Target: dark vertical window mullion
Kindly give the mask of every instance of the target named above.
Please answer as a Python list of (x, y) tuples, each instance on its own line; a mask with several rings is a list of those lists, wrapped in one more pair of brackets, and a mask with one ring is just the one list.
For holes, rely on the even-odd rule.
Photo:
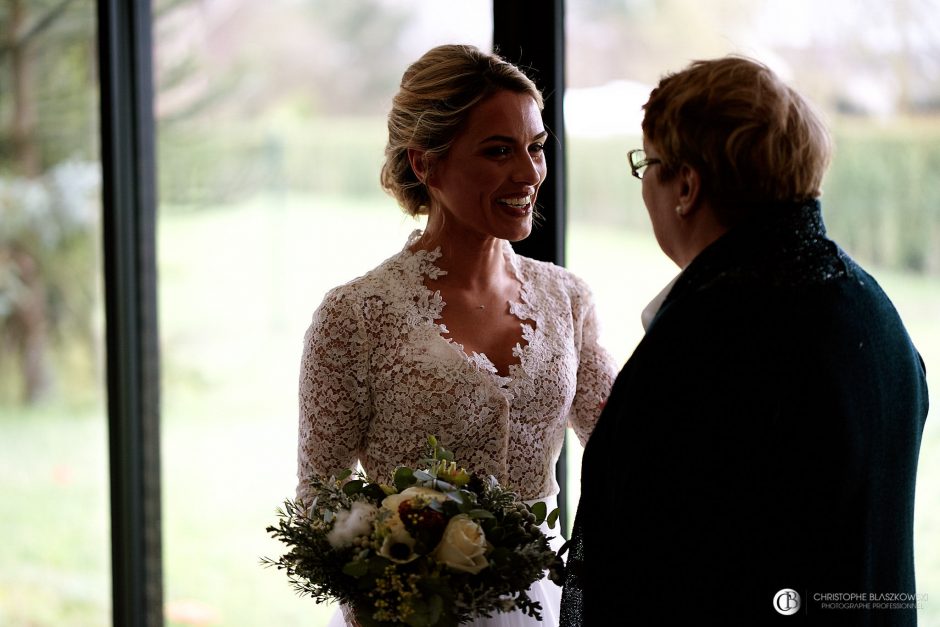
[[(564, 145), (564, 121), (563, 102), (565, 82), (564, 21), (564, 0), (493, 0), (493, 47), (500, 55), (526, 69), (542, 91), (545, 98), (544, 122), (555, 139), (548, 146), (548, 177), (540, 189), (538, 203), (543, 219), (527, 240), (512, 245), (518, 253), (533, 258), (565, 265), (566, 210), (566, 169)], [(560, 488), (559, 501), (562, 529), (566, 529), (567, 519), (565, 500), (567, 473), (564, 447), (555, 470)]]
[(125, 627), (163, 626), (159, 437), (159, 362), (157, 332), (155, 227), (156, 223), (155, 168), (151, 42), (151, 13), (149, 0), (98, 0), (98, 27), (101, 109), (103, 231), (111, 509), (113, 623)]

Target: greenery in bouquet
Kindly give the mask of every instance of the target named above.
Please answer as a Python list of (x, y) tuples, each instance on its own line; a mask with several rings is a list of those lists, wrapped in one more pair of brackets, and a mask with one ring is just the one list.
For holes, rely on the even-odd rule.
[(415, 469), (400, 466), (389, 484), (381, 484), (348, 470), (326, 479), (312, 479), (312, 503), (288, 500), (278, 513), (279, 523), (266, 530), (289, 548), (278, 560), (263, 558), (262, 563), (284, 570), (299, 594), (312, 596), (318, 603), (335, 600), (354, 608), (359, 625), (409, 625), (413, 627), (455, 625), (473, 618), (516, 610), (540, 619), (541, 605), (529, 597), (526, 590), (548, 570), (550, 579), (560, 583), (563, 565), (539, 527), (544, 521), (553, 529), (559, 510), (548, 513), (545, 503), (524, 504), (513, 491), (499, 485), (494, 477), (480, 477), (458, 467), (452, 456), (432, 435), (428, 439), (428, 457)]

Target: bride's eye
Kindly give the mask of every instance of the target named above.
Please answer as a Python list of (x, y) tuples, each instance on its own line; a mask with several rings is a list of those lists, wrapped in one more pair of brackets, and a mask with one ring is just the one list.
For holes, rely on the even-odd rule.
[(508, 156), (511, 152), (511, 148), (508, 146), (493, 146), (486, 149), (485, 152), (486, 156), (499, 157)]

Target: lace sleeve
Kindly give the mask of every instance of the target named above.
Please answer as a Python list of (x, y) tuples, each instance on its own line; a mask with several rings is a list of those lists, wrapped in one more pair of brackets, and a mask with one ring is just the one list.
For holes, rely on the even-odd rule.
[(313, 475), (327, 475), (342, 468), (355, 468), (361, 443), (369, 422), (370, 404), (368, 369), (369, 350), (361, 309), (350, 295), (335, 289), (328, 294), (313, 316), (313, 321), (306, 333), (300, 371), (297, 499), (307, 500), (307, 480)]
[(586, 443), (595, 425), (612, 386), (618, 369), (612, 357), (599, 343), (600, 327), (591, 292), (582, 281), (578, 281), (580, 308), (581, 339), (580, 344), (576, 394), (569, 419), (569, 425), (575, 432), (582, 445)]

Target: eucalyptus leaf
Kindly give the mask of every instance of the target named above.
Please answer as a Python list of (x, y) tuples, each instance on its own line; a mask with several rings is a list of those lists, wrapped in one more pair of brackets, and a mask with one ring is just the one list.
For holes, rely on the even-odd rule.
[(466, 513), (468, 507), (460, 505), (453, 501), (448, 500), (443, 502), (440, 507), (440, 510), (449, 518), (461, 513)]
[(556, 507), (546, 518), (546, 522), (549, 528), (554, 529), (556, 523), (559, 517), (560, 513), (560, 509)]
[(346, 468), (336, 473), (335, 477), (337, 481), (342, 481), (346, 479), (352, 475), (352, 469)]
[(442, 480), (436, 479), (431, 483), (433, 483), (432, 487), (442, 492), (448, 492), (456, 490), (456, 486)]
[(536, 518), (535, 524), (539, 525), (546, 520), (547, 507), (544, 502), (537, 502), (532, 505), (530, 509), (532, 513)]
[(419, 481), (434, 481), (435, 477), (427, 472), (422, 470), (414, 471), (414, 477)]
[(347, 575), (357, 578), (361, 577), (367, 574), (369, 570), (369, 564), (365, 561), (359, 560), (355, 560), (348, 563), (343, 567), (342, 572)]
[(351, 496), (355, 495), (360, 493), (364, 485), (364, 481), (356, 479), (358, 480), (352, 480), (346, 483), (343, 487), (343, 491), (346, 495)]
[(496, 517), (493, 514), (487, 510), (481, 509), (474, 509), (467, 512), (468, 516), (473, 519), (492, 519)]
[(469, 500), (466, 495), (463, 491), (452, 490), (445, 493), (448, 499), (462, 505), (469, 503)]

